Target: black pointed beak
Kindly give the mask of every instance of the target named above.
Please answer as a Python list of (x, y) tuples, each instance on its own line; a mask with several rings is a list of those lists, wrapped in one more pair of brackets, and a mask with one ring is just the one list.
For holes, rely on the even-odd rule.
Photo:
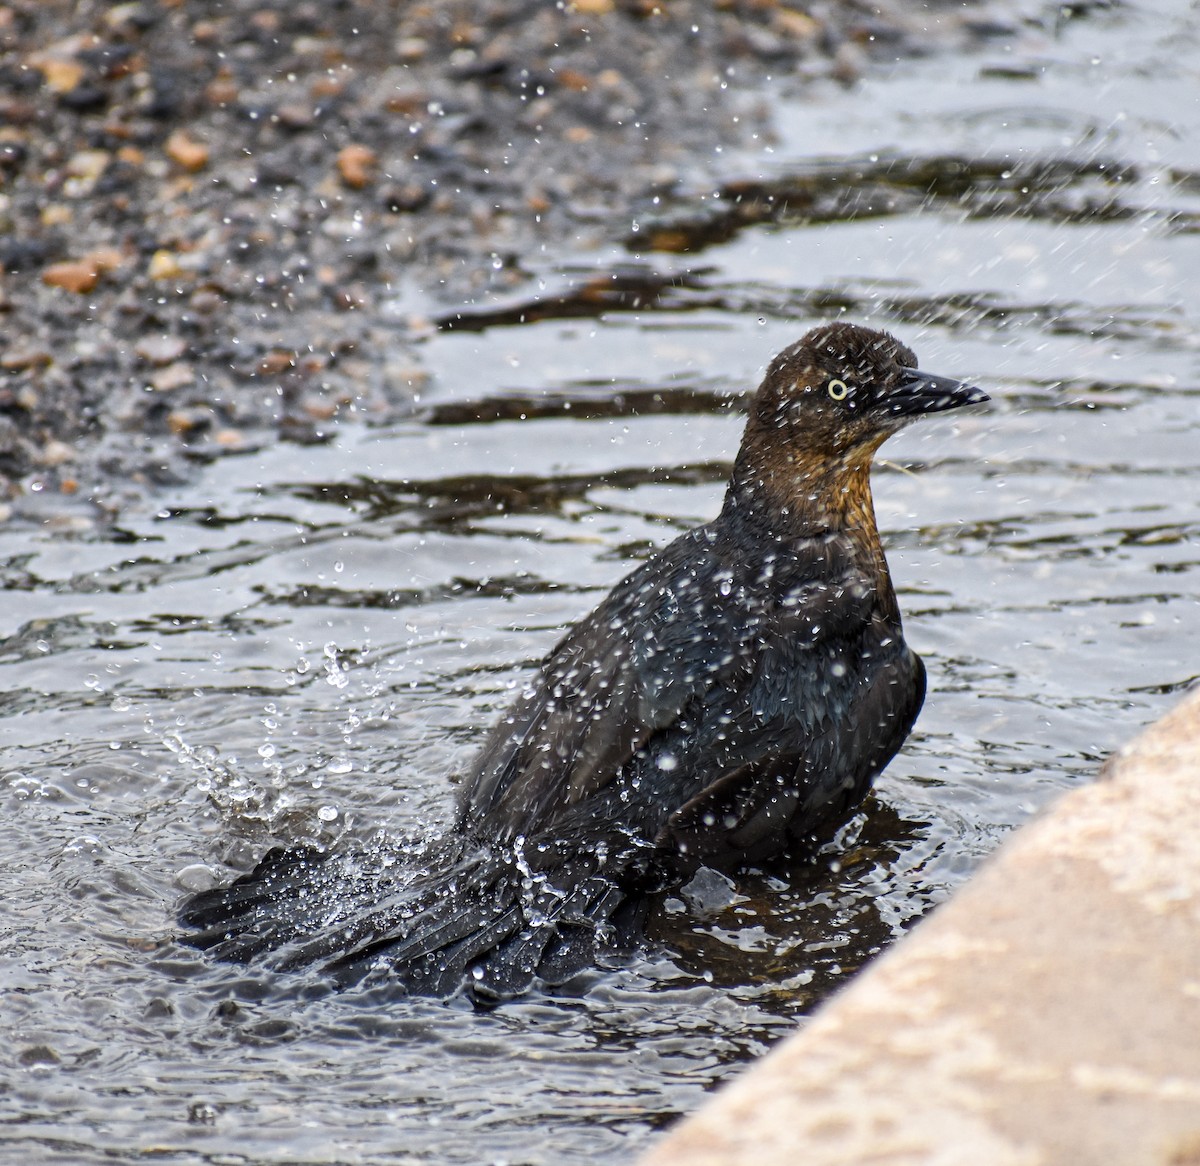
[(976, 387), (948, 378), (934, 375), (911, 368), (902, 368), (901, 380), (879, 401), (885, 412), (891, 415), (914, 417), (987, 402), (991, 399)]

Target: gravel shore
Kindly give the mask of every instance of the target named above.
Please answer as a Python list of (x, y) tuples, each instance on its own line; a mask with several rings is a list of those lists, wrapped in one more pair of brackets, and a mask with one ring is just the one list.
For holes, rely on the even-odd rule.
[(917, 15), (907, 6), (843, 3), (790, 7), (768, 0), (497, 0), (270, 2), (15, 0), (0, 8), (0, 517), (79, 523), (100, 520), (155, 485), (185, 480), (196, 462), (257, 448), (267, 441), (324, 441), (342, 418), (386, 419), (406, 410), (425, 376), (399, 304), (404, 288), (456, 305), (526, 281), (526, 261), (625, 236), (637, 208), (702, 189), (722, 150), (770, 133), (769, 80), (834, 79), (849, 85), (874, 60), (964, 46), (1013, 31), (992, 8), (933, 4)]

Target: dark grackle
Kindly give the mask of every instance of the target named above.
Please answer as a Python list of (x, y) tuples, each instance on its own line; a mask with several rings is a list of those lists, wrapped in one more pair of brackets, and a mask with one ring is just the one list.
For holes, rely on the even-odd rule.
[(185, 942), (239, 962), (257, 959), (279, 969), (316, 968), (337, 983), (384, 980), (418, 993), (444, 997), (465, 987), (482, 1003), (523, 993), (538, 979), (553, 985), (589, 965), (616, 939), (636, 934), (639, 906), (650, 892), (678, 884), (702, 865), (729, 870), (812, 848), (844, 821), (907, 737), (924, 699), (925, 667), (903, 639), (900, 614), (876, 525), (869, 478), (873, 454), (886, 438), (916, 417), (988, 400), (979, 389), (917, 371), (914, 353), (886, 333), (838, 322), (815, 329), (774, 358), (754, 399), (722, 510), (714, 520), (681, 536), (619, 583), (597, 609), (569, 630), (489, 737), (465, 778), (454, 826), (415, 858), (365, 851), (330, 855), (276, 849), (235, 884), (194, 895), (181, 908)]

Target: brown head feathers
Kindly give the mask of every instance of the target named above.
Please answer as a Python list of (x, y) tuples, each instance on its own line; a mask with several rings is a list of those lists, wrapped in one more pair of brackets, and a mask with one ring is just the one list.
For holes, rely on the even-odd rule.
[(869, 467), (873, 454), (888, 436), (919, 416), (988, 400), (983, 393), (960, 382), (918, 371), (914, 351), (886, 332), (840, 322), (819, 326), (777, 355), (770, 363), (765, 377), (750, 406), (748, 422), (731, 483), (730, 501), (763, 517), (771, 514), (808, 527), (836, 526), (870, 513)]

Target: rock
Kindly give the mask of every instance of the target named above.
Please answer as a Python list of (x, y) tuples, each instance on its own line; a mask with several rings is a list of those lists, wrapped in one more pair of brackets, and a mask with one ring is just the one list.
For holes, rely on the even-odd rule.
[(365, 145), (351, 144), (344, 147), (337, 155), (337, 166), (343, 183), (353, 189), (360, 189), (368, 184), (373, 178), (378, 159), (375, 151)]
[(172, 434), (185, 439), (207, 431), (212, 426), (213, 418), (211, 412), (202, 408), (172, 410), (166, 417), (166, 424), (168, 429)]
[(76, 451), (72, 446), (60, 440), (53, 439), (48, 440), (35, 459), (42, 466), (53, 468), (75, 459)]
[(156, 392), (167, 393), (193, 385), (196, 380), (195, 370), (189, 363), (182, 361), (176, 361), (156, 371), (150, 378), (150, 385)]
[(179, 358), (187, 350), (187, 343), (181, 337), (169, 335), (148, 336), (138, 342), (134, 349), (135, 355), (147, 363), (160, 367), (167, 365)]
[(296, 358), (293, 352), (278, 349), (265, 354), (260, 360), (257, 367), (258, 374), (264, 376), (277, 376), (294, 367), (296, 363)]
[(42, 281), (49, 286), (62, 288), (77, 294), (85, 294), (93, 290), (99, 281), (100, 271), (95, 265), (85, 260), (72, 260), (51, 264), (42, 273)]
[(420, 210), (430, 201), (430, 193), (418, 183), (409, 182), (390, 186), (384, 191), (382, 201), (386, 209), (393, 213), (410, 213)]
[(64, 226), (73, 220), (73, 212), (71, 208), (63, 204), (50, 204), (43, 208), (40, 214), (40, 220), (43, 226), (50, 227)]
[(173, 132), (168, 138), (164, 146), (164, 150), (170, 159), (190, 173), (194, 173), (203, 169), (209, 163), (210, 153), (208, 146), (195, 140), (184, 130), (180, 129)]
[(49, 286), (55, 286), (79, 293), (85, 293), (93, 290), (102, 274), (119, 268), (125, 262), (122, 253), (114, 248), (106, 247), (97, 249), (80, 259), (52, 264), (43, 270), (42, 280)]
[(106, 170), (111, 160), (111, 154), (105, 149), (87, 149), (75, 153), (68, 161), (66, 168), (67, 173), (74, 178), (83, 179), (94, 183)]
[(42, 73), (46, 86), (54, 93), (60, 95), (70, 93), (80, 85), (85, 75), (84, 67), (76, 60), (40, 54), (30, 58), (30, 64)]
[(52, 357), (49, 351), (39, 348), (20, 347), (7, 350), (0, 358), (0, 369), (8, 372), (25, 371), (30, 369), (46, 367), (52, 363)]
[(181, 266), (176, 255), (172, 251), (161, 249), (154, 252), (148, 265), (147, 274), (151, 280), (172, 280), (177, 279), (184, 275), (185, 271)]

